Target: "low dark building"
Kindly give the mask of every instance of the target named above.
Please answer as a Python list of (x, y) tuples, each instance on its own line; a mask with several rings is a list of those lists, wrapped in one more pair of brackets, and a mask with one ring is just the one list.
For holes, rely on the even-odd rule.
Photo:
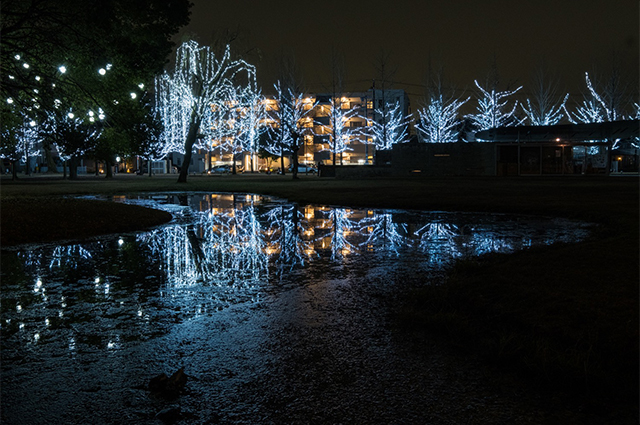
[(638, 156), (637, 141), (640, 136), (640, 120), (628, 120), (614, 122), (570, 125), (502, 127), (478, 132), (475, 138), (481, 142), (436, 144), (410, 143), (394, 145), (392, 155), (392, 168), (394, 174), (489, 176), (596, 174), (631, 172), (638, 173)]

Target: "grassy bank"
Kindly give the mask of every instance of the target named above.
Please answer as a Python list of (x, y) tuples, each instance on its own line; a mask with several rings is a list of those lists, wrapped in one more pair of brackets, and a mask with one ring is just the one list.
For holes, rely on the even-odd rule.
[(95, 236), (113, 233), (135, 231), (163, 224), (171, 220), (171, 214), (161, 211), (137, 206), (111, 202), (53, 197), (32, 197), (3, 198), (0, 209), (0, 246), (9, 246), (27, 243), (59, 241), (64, 240), (80, 240)]
[(409, 296), (400, 316), (401, 326), (421, 334), (444, 339), (453, 345), (477, 352), (493, 362), (547, 388), (559, 388), (581, 397), (597, 396), (604, 400), (623, 400), (630, 405), (637, 404), (638, 386), (638, 283), (639, 273), (638, 208), (639, 182), (637, 178), (591, 177), (379, 179), (356, 180), (338, 180), (304, 176), (298, 181), (277, 175), (203, 176), (191, 177), (188, 184), (177, 185), (175, 176), (153, 178), (121, 175), (110, 181), (87, 177), (74, 182), (55, 179), (22, 179), (17, 182), (2, 180), (2, 235), (15, 224), (16, 214), (5, 214), (21, 201), (42, 199), (47, 207), (22, 210), (19, 215), (31, 220), (48, 222), (46, 228), (38, 231), (57, 235), (72, 232), (69, 228), (56, 232), (55, 227), (73, 225), (86, 220), (95, 228), (103, 225), (95, 220), (95, 212), (76, 205), (72, 224), (50, 220), (50, 207), (65, 209), (70, 205), (50, 199), (54, 196), (72, 194), (114, 194), (150, 191), (230, 191), (258, 193), (283, 197), (302, 203), (432, 210), (506, 212), (568, 217), (594, 222), (598, 225), (591, 239), (581, 243), (538, 248), (509, 255), (492, 255), (460, 263), (452, 270), (444, 284), (417, 290)]

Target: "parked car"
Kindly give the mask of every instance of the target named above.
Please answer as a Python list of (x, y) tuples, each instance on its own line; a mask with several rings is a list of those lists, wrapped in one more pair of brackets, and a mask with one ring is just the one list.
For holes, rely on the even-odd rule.
[[(313, 167), (303, 164), (299, 164), (298, 167), (298, 173), (301, 174), (316, 174), (318, 170)], [(292, 173), (292, 166), (289, 166), (288, 171)]]
[(229, 165), (220, 165), (215, 167), (214, 167), (208, 171), (212, 174), (216, 174), (229, 173), (232, 171), (232, 167)]

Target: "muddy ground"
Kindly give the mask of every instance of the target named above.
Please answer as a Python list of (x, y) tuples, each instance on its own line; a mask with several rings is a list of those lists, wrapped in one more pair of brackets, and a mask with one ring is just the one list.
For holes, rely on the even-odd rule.
[[(402, 272), (375, 267), (357, 270), (336, 266), (320, 279), (274, 284), (262, 300), (234, 305), (222, 310), (188, 317), (177, 311), (158, 315), (153, 331), (141, 329), (142, 338), (115, 346), (103, 348), (77, 336), (72, 350), (66, 345), (68, 334), (62, 331), (50, 337), (50, 347), (56, 346), (56, 338), (63, 340), (58, 350), (39, 351), (36, 343), (2, 348), (2, 424), (141, 424), (168, 423), (201, 424), (228, 423), (254, 424), (397, 423), (453, 424), (470, 423), (600, 423), (597, 416), (561, 401), (545, 398), (513, 379), (497, 375), (472, 358), (451, 351), (424, 338), (417, 339), (393, 326), (393, 310), (403, 288), (393, 283)], [(181, 393), (174, 398), (152, 395), (147, 387), (150, 379), (163, 372), (169, 375), (182, 367), (189, 378)], [(108, 323), (93, 337), (108, 340)]]

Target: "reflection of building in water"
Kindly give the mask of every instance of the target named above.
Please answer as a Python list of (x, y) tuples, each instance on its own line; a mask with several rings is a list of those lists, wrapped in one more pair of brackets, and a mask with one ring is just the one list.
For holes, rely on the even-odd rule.
[(16, 267), (18, 271), (3, 270), (4, 275), (19, 276), (20, 282), (3, 284), (3, 303), (2, 320), (3, 342), (9, 337), (14, 344), (41, 344), (48, 341), (51, 329), (70, 328), (77, 320), (100, 324), (114, 319), (127, 321), (129, 335), (119, 328), (96, 337), (75, 333), (64, 340), (70, 352), (82, 352), (82, 347), (90, 344), (106, 351), (117, 349), (134, 335), (144, 335), (156, 304), (147, 310), (145, 296), (156, 301), (158, 296), (185, 316), (194, 316), (241, 302), (256, 301), (274, 272), (284, 274), (293, 267), (308, 266), (320, 257), (337, 263), (356, 257), (356, 252), (376, 252), (375, 257), (367, 256), (363, 264), (386, 266), (389, 262), (371, 260), (381, 258), (377, 253), (389, 253), (436, 269), (456, 258), (494, 252), (507, 252), (536, 244), (574, 241), (585, 237), (588, 231), (572, 222), (557, 222), (496, 219), (492, 216), (458, 216), (447, 214), (425, 214), (412, 212), (333, 208), (318, 206), (300, 206), (282, 201), (264, 202), (262, 197), (242, 194), (205, 194), (173, 195), (153, 195), (159, 206), (169, 201), (178, 205), (166, 207), (172, 211), (183, 211), (175, 223), (129, 238), (113, 238), (80, 245), (49, 246), (22, 250), (17, 254), (19, 261), (7, 262), (7, 267)]

